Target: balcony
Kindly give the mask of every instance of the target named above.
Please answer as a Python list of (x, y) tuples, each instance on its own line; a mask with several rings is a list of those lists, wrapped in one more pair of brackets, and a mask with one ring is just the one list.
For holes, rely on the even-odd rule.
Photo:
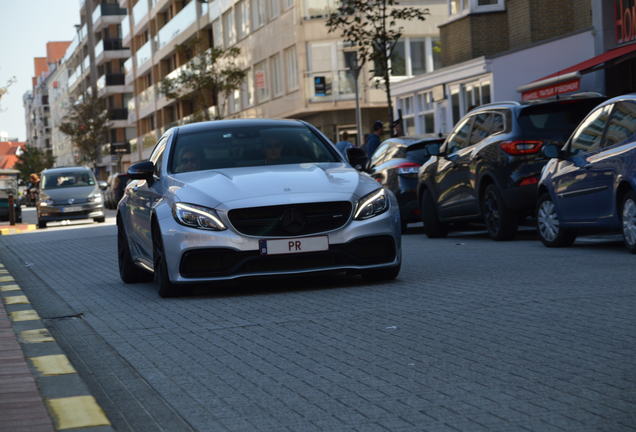
[(155, 101), (156, 97), (155, 86), (151, 84), (148, 88), (137, 95), (138, 108), (139, 112), (139, 118), (143, 118), (149, 114), (155, 111)]
[(303, 0), (303, 18), (306, 20), (317, 19), (326, 17), (338, 7), (339, 1), (337, 0)]
[(197, 16), (196, 11), (196, 1), (191, 1), (158, 31), (156, 39), (157, 43), (156, 50), (160, 50), (176, 38), (176, 36), (182, 33), (190, 26), (196, 23)]
[(130, 47), (131, 38), (130, 31), (130, 18), (127, 14), (122, 21), (121, 25), (122, 41), (122, 45), (125, 47)]
[(99, 95), (108, 95), (132, 92), (132, 86), (125, 86), (125, 77), (123, 73), (115, 73), (111, 74), (107, 74), (103, 75), (97, 80), (96, 85)]
[(152, 56), (151, 40), (148, 40), (144, 45), (137, 50), (135, 54), (137, 67), (137, 74), (139, 75), (143, 73), (141, 72), (146, 64), (151, 60)]
[(121, 109), (112, 109), (108, 110), (108, 116), (109, 120), (128, 120), (128, 109), (124, 108), (119, 108)]
[(148, 0), (138, 0), (138, 2), (133, 6), (132, 11), (132, 15), (134, 27), (133, 33), (135, 33), (147, 22), (149, 17), (148, 14), (149, 10), (148, 5)]
[(133, 59), (134, 58), (130, 57), (124, 62), (124, 69), (123, 71), (125, 75), (125, 84), (127, 85), (132, 84), (132, 83), (134, 79), (133, 68)]
[(95, 59), (97, 66), (105, 62), (116, 59), (124, 59), (130, 57), (130, 50), (122, 46), (122, 40), (117, 38), (106, 38), (108, 39), (103, 39), (96, 44), (95, 49)]
[(121, 7), (117, 4), (102, 3), (97, 6), (92, 15), (93, 27), (93, 32), (98, 32), (109, 25), (114, 24), (119, 24), (127, 13), (126, 9)]

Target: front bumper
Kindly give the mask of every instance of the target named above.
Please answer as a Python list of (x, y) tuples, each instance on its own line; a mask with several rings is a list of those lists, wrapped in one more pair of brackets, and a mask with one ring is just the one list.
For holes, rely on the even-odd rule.
[(398, 266), (401, 262), (401, 239), (400, 216), (396, 200), (393, 196), (388, 212), (364, 221), (349, 221), (343, 228), (324, 234), (313, 234), (305, 237), (327, 235), (329, 242), (329, 251), (262, 256), (259, 251), (259, 238), (239, 234), (232, 228), (218, 232), (202, 230), (186, 227), (177, 223), (170, 212), (158, 215), (170, 280), (175, 283), (190, 283), (227, 280), (249, 277), (301, 274), (305, 273), (339, 271), (360, 271), (369, 269)]
[(38, 207), (38, 219), (44, 222), (48, 222), (66, 220), (72, 220), (104, 217), (104, 212), (103, 203), (88, 203), (88, 204), (57, 206)]

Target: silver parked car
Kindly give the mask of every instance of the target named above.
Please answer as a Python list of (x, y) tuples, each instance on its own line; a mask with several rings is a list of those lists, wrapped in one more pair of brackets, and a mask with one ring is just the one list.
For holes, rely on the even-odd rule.
[(349, 149), (349, 164), (323, 134), (305, 122), (289, 120), (230, 120), (192, 124), (171, 129), (160, 138), (149, 159), (131, 166), (128, 172), (132, 180), (127, 186), (117, 212), (119, 270), (123, 282), (130, 283), (151, 279), (153, 273), (162, 297), (177, 295), (192, 284), (256, 276), (274, 276), (329, 271), (354, 272), (373, 280), (393, 279), (399, 273), (401, 262), (400, 217), (398, 204), (393, 194), (368, 176), (351, 167), (365, 168), (368, 161), (362, 149)]

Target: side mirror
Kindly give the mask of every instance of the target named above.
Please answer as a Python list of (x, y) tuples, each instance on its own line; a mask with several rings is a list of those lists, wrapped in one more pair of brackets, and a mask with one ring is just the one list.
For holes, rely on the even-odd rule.
[(427, 144), (426, 149), (427, 153), (431, 156), (439, 156), (440, 154), (441, 144), (437, 143), (433, 143), (428, 145)]
[(154, 164), (149, 161), (142, 161), (130, 166), (128, 170), (128, 174), (131, 179), (138, 180), (144, 180), (151, 181), (153, 177), (154, 171)]
[(100, 190), (105, 191), (108, 187), (108, 186), (107, 182), (103, 181), (98, 181), (97, 183)]
[(361, 148), (354, 147), (347, 149), (347, 158), (350, 164), (356, 169), (362, 171), (367, 171), (369, 163), (369, 159), (365, 151)]
[(561, 146), (553, 143), (548, 143), (550, 144), (546, 144), (542, 147), (542, 151), (545, 156), (552, 159), (560, 159), (563, 157), (563, 153), (561, 150)]

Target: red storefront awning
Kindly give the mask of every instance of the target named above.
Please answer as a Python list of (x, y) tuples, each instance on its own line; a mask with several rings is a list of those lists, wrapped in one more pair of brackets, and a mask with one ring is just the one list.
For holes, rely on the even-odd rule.
[(636, 42), (610, 50), (604, 53), (552, 74), (520, 87), (517, 90), (522, 93), (522, 101), (545, 98), (580, 90), (580, 76), (585, 73), (591, 72), (606, 66), (611, 61), (627, 55), (636, 52)]

